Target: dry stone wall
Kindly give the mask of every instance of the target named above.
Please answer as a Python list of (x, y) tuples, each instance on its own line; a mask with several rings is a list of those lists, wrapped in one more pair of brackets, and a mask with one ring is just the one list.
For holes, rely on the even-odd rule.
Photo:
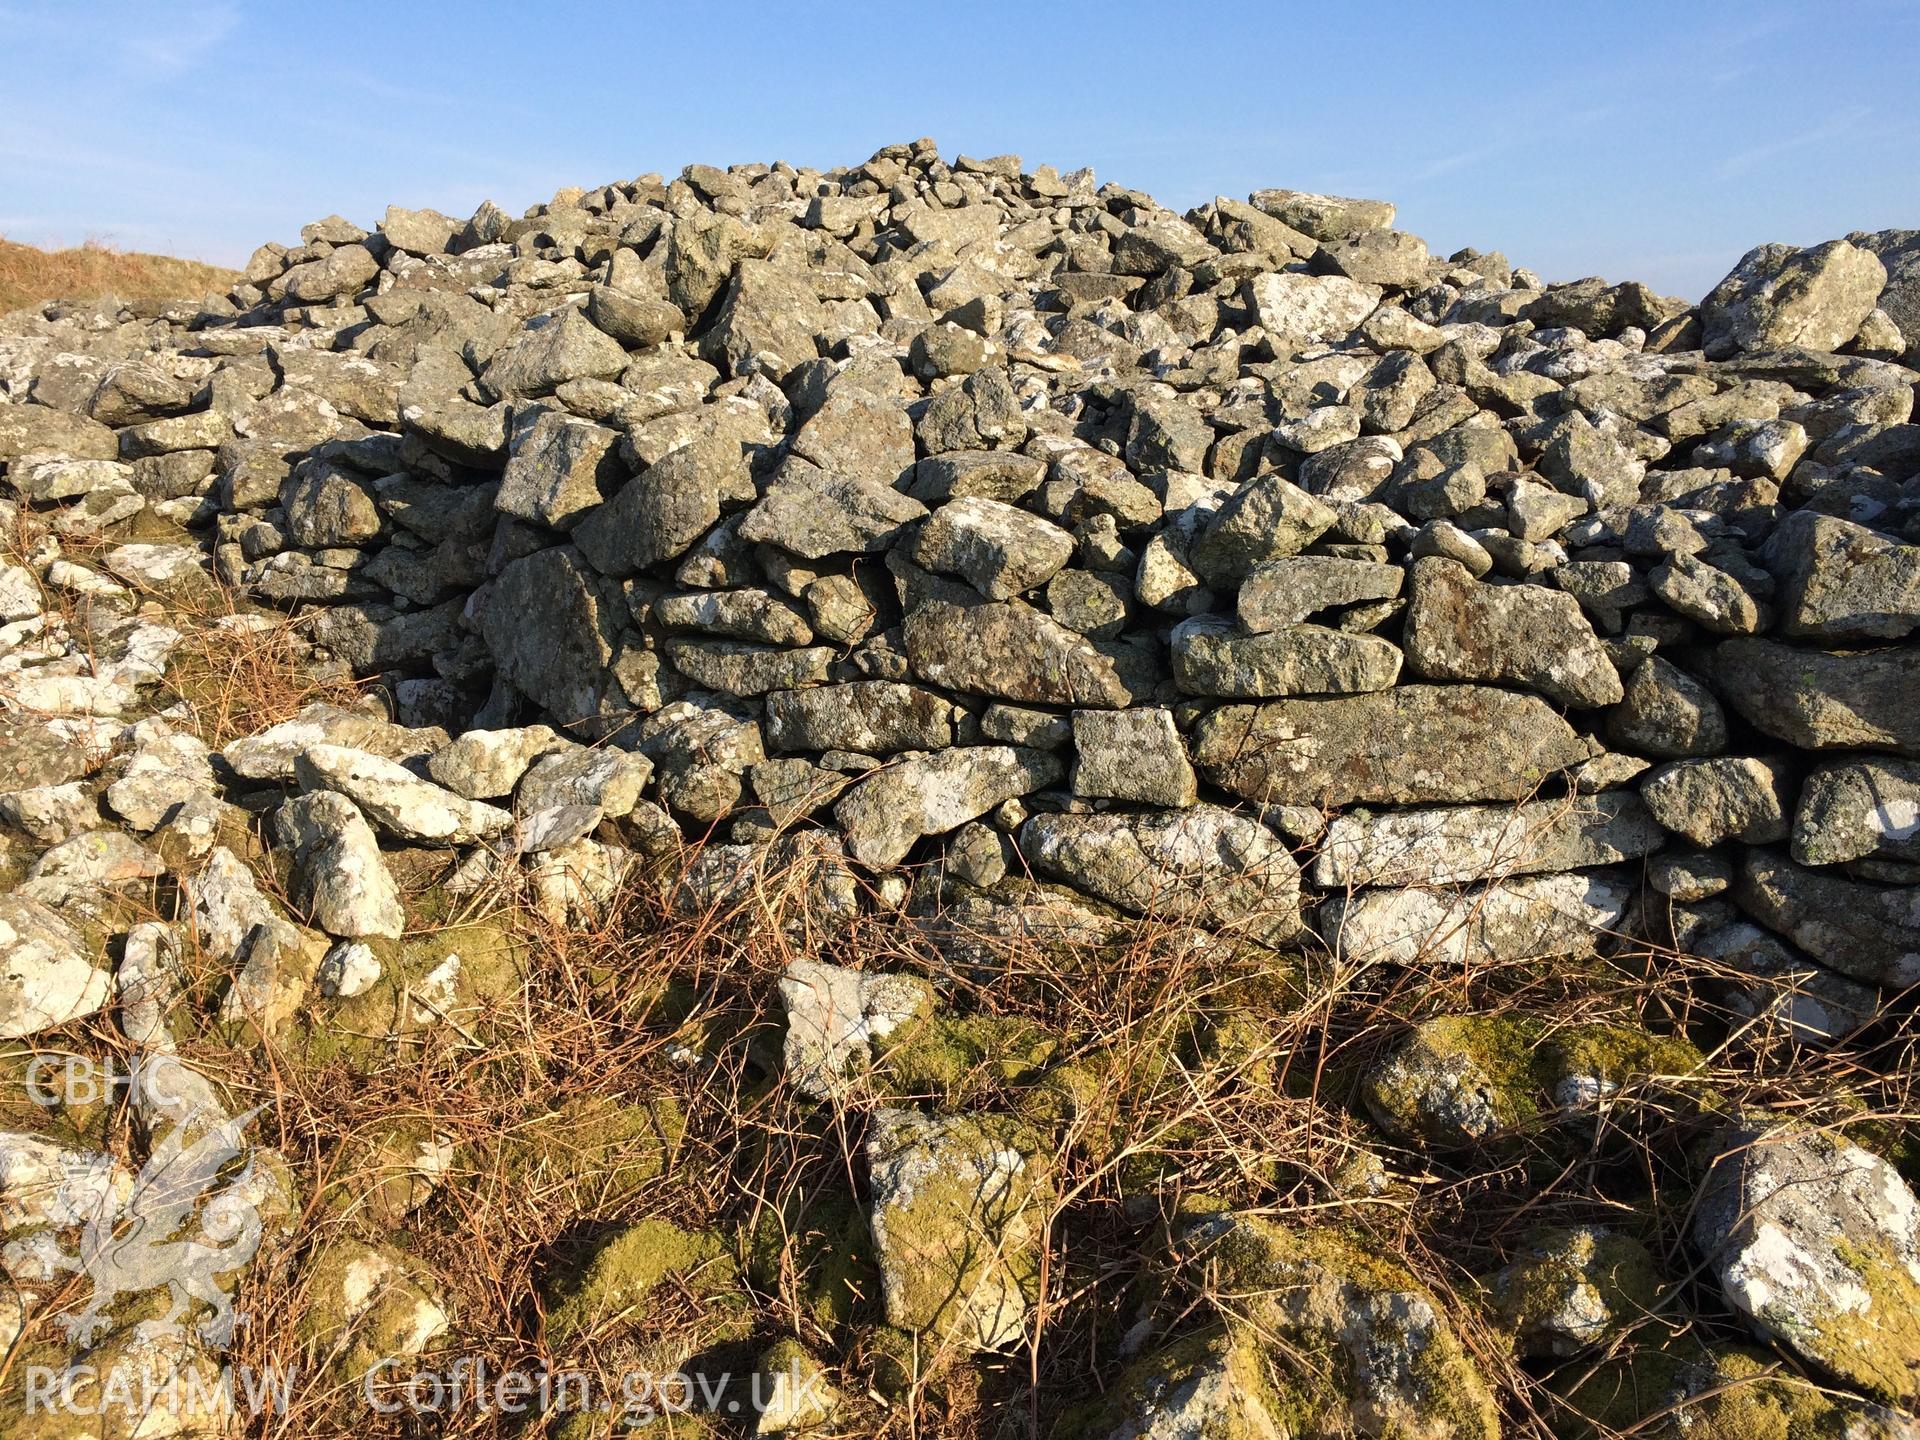
[[(946, 162), (924, 141), (828, 173), (752, 165), (563, 192), (520, 218), (391, 209), (371, 233), (335, 216), (256, 253), (232, 294), (174, 307), (47, 307), (0, 336), (0, 452), (8, 527), (31, 517), (56, 536), (0, 572), (0, 694), (17, 758), (0, 819), (44, 850), (4, 905), (0, 1037), (29, 1036), (119, 1001), (124, 1027), (166, 1012), (138, 958), (111, 977), (75, 918), (89, 895), (175, 870), (199, 942), (233, 973), (220, 1013), (273, 1032), (319, 995), (344, 1007), (405, 964), (406, 1024), (460, 1015), (484, 966), (394, 949), (409, 919), (384, 855), (457, 850), (452, 890), (520, 865), (552, 917), (590, 915), (640, 856), (661, 859), (676, 904), (696, 911), (783, 887), (816, 937), (895, 913), (967, 966), (990, 939), (1113, 940), (1142, 915), (1223, 940), (1330, 955), (1339, 967), (1494, 964), (1645, 942), (1713, 960), (1717, 1001), (1819, 1047), (1872, 1023), (1920, 976), (1920, 339), (1914, 231), (1755, 249), (1697, 306), (1630, 282), (1547, 285), (1495, 252), (1435, 256), (1381, 203), (1269, 189), (1175, 215), (1139, 192), (1007, 158)], [(1912, 1406), (1920, 1356), (1881, 1303), (1871, 1364), (1858, 1358), (1850, 1284), (1912, 1293), (1915, 1204), (1903, 1181), (1863, 1151), (1802, 1137), (1783, 1167), (1841, 1172), (1831, 1214), (1793, 1211), (1728, 1144), (1692, 1239), (1754, 1328), (1874, 1401)], [(214, 752), (153, 718), (126, 725), (178, 639), (135, 596), (205, 583), (203, 568), (253, 601), (298, 615), (322, 669), (376, 680), (394, 718), (324, 705)], [(881, 1251), (974, 1215), (988, 1183), (1044, 1194), (1039, 1162), (988, 1120), (900, 1110), (868, 1139)], [(1461, 1081), (1491, 1067), (1487, 1023), (1428, 1021), (1362, 1087), (1371, 1120), (1393, 1141), (1443, 1151), (1520, 1129), (1543, 1100)], [(868, 1043), (928, 1011), (930, 986), (803, 961), (788, 972), (787, 1070), (805, 1095), (830, 1097)], [(1314, 1285), (1434, 1310), (1420, 1281), (1256, 1216), (1209, 1220), (1189, 1236), (1261, 1294)], [(1395, 1371), (1414, 1388), (1354, 1398), (1354, 1415), (1437, 1414), (1423, 1364), (1448, 1381), (1451, 1434), (1496, 1434), (1487, 1390), (1439, 1320)], [(1625, 1060), (1594, 1056), (1523, 1020), (1526, 1083), (1566, 1109), (1681, 1060), (1644, 1034)], [(288, 922), (220, 843), (237, 802), (266, 822), (304, 926)], [(1011, 1343), (1035, 1282), (1025, 1271), (979, 1280), (996, 1299), (959, 1318), (984, 1348)], [(892, 1323), (935, 1328), (898, 1256), (881, 1255)], [(1753, 1211), (1776, 1202), (1819, 1263), (1794, 1269)], [(105, 721), (115, 779), (97, 798), (74, 761)], [(1240, 1364), (1237, 1330), (1179, 1362), (1216, 1379)], [(1324, 1349), (1317, 1323), (1276, 1313), (1261, 1330)], [(1572, 1353), (1583, 1337), (1515, 1320), (1540, 1353)], [(927, 1199), (899, 1177), (951, 1172), (979, 1181)], [(97, 619), (87, 637), (51, 624), (47, 595)], [(69, 556), (108, 538), (98, 568)]]
[[(1011, 843), (984, 867), (1067, 887), (1101, 904), (1285, 940), (1306, 920), (1356, 961), (1438, 945), (1499, 956), (1570, 947), (1646, 918), (1642, 881), (1673, 902), (1683, 941), (1755, 918), (1819, 965), (1869, 985), (1920, 978), (1910, 890), (1920, 732), (1920, 498), (1909, 345), (1891, 317), (1911, 303), (1900, 234), (1754, 251), (1697, 307), (1630, 283), (1546, 286), (1496, 253), (1435, 256), (1381, 204), (1273, 190), (1175, 215), (1135, 191), (998, 160), (944, 164), (926, 144), (891, 148), (846, 172), (748, 166), (569, 192), (515, 220), (488, 206), (468, 221), (394, 208), (371, 234), (335, 217), (256, 253), (232, 298), (121, 329), (106, 352), (63, 354), (57, 323), (12, 344), (0, 448), (26, 501), (83, 495), (101, 518), (150, 503), (215, 532), (220, 575), (268, 602), (313, 613), (315, 638), (345, 666), (384, 677), (405, 721), (489, 732), (535, 724), (634, 755), (655, 820), (732, 848), (811, 828), (889, 898), (892, 866), (919, 866), (918, 909), (980, 880), (978, 821)], [(1444, 889), (1492, 878), (1498, 913), (1459, 924)]]

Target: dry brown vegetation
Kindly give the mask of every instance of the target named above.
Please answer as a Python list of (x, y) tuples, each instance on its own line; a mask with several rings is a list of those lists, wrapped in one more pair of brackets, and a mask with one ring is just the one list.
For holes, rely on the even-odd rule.
[(0, 314), (54, 299), (89, 299), (111, 294), (125, 300), (189, 298), (229, 288), (238, 278), (235, 272), (203, 263), (168, 256), (121, 250), (95, 239), (77, 247), (51, 251), (0, 238)]

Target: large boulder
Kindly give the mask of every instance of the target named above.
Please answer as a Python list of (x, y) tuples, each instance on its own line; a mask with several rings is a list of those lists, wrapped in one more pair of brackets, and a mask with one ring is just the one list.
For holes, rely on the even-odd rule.
[(1890, 1163), (1827, 1132), (1770, 1126), (1762, 1116), (1735, 1121), (1723, 1134), (1693, 1210), (1692, 1235), (1728, 1302), (1763, 1335), (1841, 1382), (1879, 1400), (1911, 1409), (1920, 1399), (1920, 1201)]
[(1575, 596), (1536, 585), (1494, 585), (1478, 582), (1462, 564), (1436, 555), (1414, 562), (1404, 641), (1408, 664), (1414, 672), (1428, 679), (1507, 682), (1533, 689), (1570, 708), (1591, 708), (1615, 704), (1624, 695), (1620, 679)]

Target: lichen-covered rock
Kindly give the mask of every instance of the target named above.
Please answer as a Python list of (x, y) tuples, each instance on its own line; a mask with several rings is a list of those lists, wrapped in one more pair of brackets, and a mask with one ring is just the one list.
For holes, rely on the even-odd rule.
[(1862, 748), (1920, 757), (1920, 711), (1910, 701), (1920, 683), (1920, 648), (1905, 647), (1829, 652), (1807, 649), (1757, 637), (1734, 637), (1713, 648), (1703, 661), (1707, 680), (1742, 717), (1764, 733), (1803, 749)]
[(1694, 1209), (1691, 1235), (1729, 1302), (1764, 1336), (1875, 1399), (1911, 1409), (1920, 1393), (1920, 1202), (1892, 1166), (1870, 1152), (1823, 1132), (1770, 1127), (1763, 1117), (1734, 1123), (1723, 1134)]
[(450, 1318), (432, 1276), (422, 1265), (391, 1246), (370, 1244), (344, 1236), (331, 1240), (309, 1260), (305, 1273), (306, 1304), (295, 1337), (316, 1366), (323, 1366), (339, 1385), (358, 1387), (377, 1364), (416, 1357), (448, 1329)]
[(1324, 699), (1291, 699), (1264, 705), (1228, 705), (1209, 712), (1195, 728), (1194, 760), (1207, 779), (1243, 798), (1265, 803), (1340, 806), (1351, 804), (1421, 804), (1524, 799), (1550, 774), (1588, 758), (1592, 748), (1541, 699), (1483, 686), (1404, 685), (1372, 694)]
[(1494, 1398), (1438, 1298), (1405, 1267), (1362, 1237), (1323, 1226), (1291, 1225), (1256, 1215), (1228, 1214), (1201, 1221), (1185, 1237), (1191, 1252), (1183, 1269), (1228, 1312), (1228, 1334), (1244, 1334), (1261, 1355), (1274, 1401), (1260, 1407), (1290, 1427), (1272, 1434), (1362, 1434), (1424, 1440), (1497, 1440), (1501, 1427)]
[(1836, 642), (1901, 639), (1920, 625), (1920, 545), (1904, 544), (1849, 520), (1810, 511), (1798, 511), (1784, 518), (1769, 540), (1770, 566), (1779, 581), (1779, 631), (1786, 636)]
[(1282, 841), (1258, 822), (1215, 806), (1201, 805), (1178, 811), (1096, 815), (1042, 814), (1029, 819), (1018, 834), (1021, 853), (1037, 871), (1127, 912), (1213, 928), (1265, 944), (1282, 943), (1300, 930), (1298, 866)]
[(325, 790), (294, 797), (277, 812), (274, 823), (282, 845), (290, 852), (293, 872), (288, 895), (294, 906), (310, 915), (312, 924), (332, 935), (350, 939), (374, 935), (398, 938), (407, 920), (398, 890), (382, 859), (373, 831), (352, 801), (343, 795)]
[(967, 746), (901, 760), (860, 781), (835, 806), (834, 815), (847, 837), (848, 852), (862, 864), (885, 867), (903, 861), (915, 842), (925, 836), (946, 833), (1002, 804), (1062, 778), (1065, 769), (1060, 759), (1051, 753), (1000, 746)]
[(1401, 669), (1401, 653), (1393, 644), (1377, 636), (1304, 624), (1250, 635), (1223, 618), (1208, 616), (1189, 619), (1176, 627), (1172, 636), (1172, 658), (1177, 685), (1187, 694), (1234, 699), (1253, 699), (1379, 691), (1392, 686)]
[(966, 605), (931, 599), (907, 615), (903, 628), (907, 656), (915, 674), (926, 682), (960, 692), (1033, 703), (1120, 708), (1131, 698), (1112, 660), (1079, 635), (1019, 600)]
[(295, 774), (304, 790), (334, 791), (348, 798), (376, 827), (397, 838), (428, 844), (465, 845), (501, 833), (512, 826), (512, 813), (483, 802), (468, 800), (421, 779), (395, 761), (338, 745), (311, 745), (295, 760)]
[(1731, 839), (1755, 846), (1785, 839), (1794, 803), (1793, 780), (1784, 761), (1755, 757), (1720, 757), (1710, 759), (1680, 760), (1650, 772), (1640, 784), (1640, 794), (1658, 824), (1704, 849)]
[(768, 749), (777, 752), (843, 750), (884, 757), (904, 751), (943, 749), (953, 742), (952, 704), (936, 693), (898, 682), (873, 680), (821, 686), (800, 690), (775, 690), (766, 696), (765, 740)]
[(1076, 710), (1071, 717), (1075, 759), (1071, 777), (1074, 794), (1087, 798), (1122, 800), (1155, 807), (1178, 809), (1193, 805), (1197, 799), (1197, 781), (1171, 712), (1162, 708), (1138, 708), (1124, 711)]
[(1038, 1300), (1047, 1208), (1054, 1200), (1047, 1151), (1042, 1138), (1010, 1118), (992, 1115), (931, 1117), (909, 1110), (883, 1109), (874, 1113), (865, 1147), (873, 1195), (870, 1214), (888, 1323), (929, 1334), (931, 1341), (985, 1350), (1005, 1348), (1023, 1337), (1031, 1306)]
[(1732, 892), (1740, 907), (1762, 924), (1793, 941), (1801, 950), (1836, 971), (1866, 982), (1902, 988), (1920, 980), (1920, 886), (1884, 887), (1803, 868), (1766, 850), (1747, 850)]
[(97, 967), (82, 936), (55, 911), (23, 894), (0, 895), (0, 1039), (17, 1039), (95, 1012), (108, 1000), (112, 984), (109, 972)]
[(1427, 679), (1509, 682), (1535, 690), (1571, 708), (1591, 708), (1618, 703), (1624, 692), (1618, 675), (1574, 596), (1536, 585), (1492, 585), (1479, 582), (1459, 563), (1435, 555), (1414, 562), (1404, 642), (1409, 667)]
[(1643, 803), (1630, 792), (1615, 791), (1507, 806), (1466, 806), (1378, 813), (1354, 812), (1332, 817), (1309, 876), (1315, 885), (1332, 890), (1373, 886), (1435, 886), (1467, 883), (1492, 877), (1589, 868), (1644, 856), (1660, 847), (1663, 832)]
[(961, 497), (944, 504), (921, 529), (912, 557), (918, 564), (937, 573), (961, 575), (990, 600), (1007, 600), (1042, 585), (1074, 555), (1074, 537), (1066, 531), (1015, 506), (985, 497)]
[(1840, 239), (1805, 249), (1766, 244), (1749, 251), (1701, 304), (1702, 345), (1709, 357), (1721, 358), (1748, 351), (1793, 347), (1819, 351), (1835, 351), (1851, 340), (1875, 305), (1888, 274), (1877, 256)]
[(1813, 866), (1837, 864), (1870, 856), (1920, 862), (1920, 761), (1862, 759), (1823, 765), (1810, 774), (1802, 788), (1792, 822), (1792, 855), (1799, 864)]

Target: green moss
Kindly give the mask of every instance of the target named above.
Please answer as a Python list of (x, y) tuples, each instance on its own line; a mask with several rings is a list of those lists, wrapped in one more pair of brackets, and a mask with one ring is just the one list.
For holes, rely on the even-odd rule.
[(669, 1278), (679, 1280), (698, 1300), (729, 1296), (738, 1308), (737, 1271), (722, 1239), (713, 1231), (687, 1231), (664, 1220), (652, 1219), (629, 1225), (602, 1243), (575, 1274), (557, 1288), (556, 1299), (546, 1315), (545, 1337), (551, 1346), (566, 1346), (617, 1330), (631, 1330), (645, 1327), (648, 1303)]
[[(362, 994), (332, 1001), (311, 993), (296, 1044), (309, 1064), (341, 1063), (358, 1072), (370, 1071), (391, 1055), (393, 1045), (445, 1024), (475, 1035), (489, 1009), (516, 998), (525, 982), (526, 947), (507, 910), (453, 924), (409, 933), (394, 941), (374, 936), (366, 941), (381, 963), (381, 977)], [(450, 956), (458, 956), (450, 997), (436, 980)]]
[(810, 1196), (792, 1195), (782, 1204), (762, 1209), (745, 1237), (749, 1279), (763, 1293), (789, 1297), (794, 1305), (828, 1330), (843, 1329), (874, 1304), (881, 1291), (866, 1214), (853, 1198), (838, 1190), (817, 1190)]
[(320, 1247), (308, 1264), (305, 1302), (295, 1333), (312, 1366), (328, 1369), (341, 1385), (357, 1385), (372, 1366), (416, 1353), (445, 1327), (445, 1314), (436, 1300), (429, 1271), (391, 1246), (375, 1246), (348, 1238), (337, 1238)]
[(991, 1087), (1024, 1085), (1035, 1077), (1058, 1049), (1058, 1037), (1033, 1022), (1018, 1017), (977, 1015), (968, 1017), (934, 1016), (907, 1028), (885, 1052), (879, 1063), (889, 1083), (905, 1093), (936, 1093), (952, 1101), (971, 1097)]
[(1870, 1299), (1862, 1312), (1833, 1309), (1806, 1316), (1807, 1323), (1790, 1336), (1795, 1346), (1856, 1387), (1890, 1404), (1911, 1405), (1917, 1393), (1913, 1357), (1920, 1353), (1920, 1285), (1904, 1261), (1887, 1247), (1876, 1245), (1870, 1250), (1836, 1237), (1835, 1256), (1853, 1273)]
[(500, 1183), (518, 1193), (551, 1197), (551, 1203), (576, 1216), (620, 1217), (630, 1212), (656, 1180), (674, 1163), (684, 1139), (687, 1120), (676, 1098), (663, 1094), (637, 1101), (598, 1096), (578, 1096), (518, 1124), (485, 1145), (466, 1168), (499, 1177)]
[(1560, 1440), (1602, 1440), (1626, 1429), (1652, 1440), (1831, 1440), (1843, 1440), (1858, 1433), (1849, 1428), (1860, 1414), (1858, 1403), (1839, 1399), (1786, 1370), (1764, 1354), (1741, 1347), (1702, 1344), (1688, 1335), (1630, 1349), (1597, 1365), (1576, 1361), (1552, 1385), (1566, 1405), (1552, 1427)]

